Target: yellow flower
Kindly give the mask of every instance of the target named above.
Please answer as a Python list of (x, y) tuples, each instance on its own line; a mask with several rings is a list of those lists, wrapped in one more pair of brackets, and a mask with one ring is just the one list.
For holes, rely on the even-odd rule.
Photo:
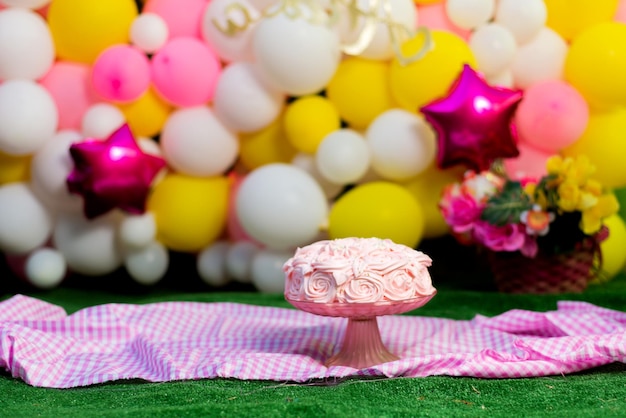
[(595, 196), (599, 196), (603, 193), (603, 188), (601, 183), (595, 180), (591, 179), (589, 179), (585, 184), (583, 187), (583, 190)]
[(555, 155), (550, 157), (547, 159), (546, 164), (547, 173), (551, 175), (559, 175), (566, 170), (565, 164), (565, 160), (559, 155)]
[(581, 230), (588, 235), (595, 233), (601, 228), (603, 219), (618, 212), (619, 208), (619, 204), (614, 194), (606, 194), (599, 197), (596, 205), (582, 212), (581, 225)]
[(565, 179), (575, 181), (578, 185), (582, 186), (586, 183), (589, 178), (595, 171), (595, 166), (593, 166), (587, 156), (581, 155), (574, 159), (569, 158), (571, 162), (564, 172)]
[(590, 193), (588, 193), (583, 190), (580, 191), (580, 197), (576, 209), (582, 211), (584, 211), (593, 207), (598, 203), (598, 197)]
[(537, 185), (535, 182), (529, 182), (524, 185), (524, 191), (527, 195), (532, 197), (534, 195)]
[(567, 212), (571, 212), (577, 209), (581, 198), (581, 192), (578, 184), (574, 181), (566, 180), (559, 185), (557, 190), (559, 198), (558, 203), (559, 208)]

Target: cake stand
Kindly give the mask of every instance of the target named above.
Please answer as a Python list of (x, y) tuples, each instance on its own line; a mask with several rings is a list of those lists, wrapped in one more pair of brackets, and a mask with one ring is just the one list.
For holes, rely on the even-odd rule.
[(398, 360), (400, 358), (389, 351), (382, 342), (377, 320), (377, 316), (391, 315), (403, 313), (422, 307), (435, 296), (436, 292), (431, 295), (399, 301), (389, 301), (373, 303), (320, 303), (290, 299), (286, 297), (287, 301), (299, 310), (322, 316), (339, 317), (349, 318), (340, 351), (325, 362), (325, 367), (336, 366), (346, 366), (360, 369), (392, 361)]

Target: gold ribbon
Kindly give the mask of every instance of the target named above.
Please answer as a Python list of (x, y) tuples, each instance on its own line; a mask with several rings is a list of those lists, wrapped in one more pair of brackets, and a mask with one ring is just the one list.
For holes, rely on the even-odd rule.
[[(405, 66), (417, 61), (427, 54), (434, 47), (430, 31), (427, 27), (421, 26), (414, 32), (393, 20), (390, 0), (366, 0), (368, 8), (364, 10), (359, 7), (358, 0), (329, 0), (328, 8), (324, 8), (318, 0), (280, 0), (277, 4), (261, 12), (260, 18), (255, 19), (245, 5), (235, 2), (228, 5), (223, 12), (226, 17), (226, 25), (222, 24), (215, 19), (211, 20), (216, 28), (227, 36), (234, 36), (248, 29), (250, 25), (263, 18), (268, 18), (282, 14), (291, 19), (303, 19), (310, 23), (317, 25), (333, 25), (338, 21), (344, 9), (348, 16), (351, 29), (356, 29), (361, 18), (364, 25), (354, 43), (341, 45), (342, 51), (349, 55), (360, 55), (371, 43), (376, 33), (378, 24), (382, 23), (387, 29), (394, 53), (400, 64)], [(407, 56), (402, 53), (402, 44), (407, 40), (420, 34), (424, 35), (425, 40), (421, 49), (412, 55)], [(237, 23), (231, 16), (235, 13), (240, 13), (243, 17), (243, 23)], [(379, 16), (378, 11), (382, 4), (383, 16)], [(303, 5), (308, 8), (309, 12), (303, 11)]]

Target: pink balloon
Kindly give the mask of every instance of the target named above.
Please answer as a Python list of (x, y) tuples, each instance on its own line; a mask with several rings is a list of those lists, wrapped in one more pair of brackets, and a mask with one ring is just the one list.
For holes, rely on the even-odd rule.
[(152, 60), (152, 79), (155, 89), (163, 99), (176, 106), (187, 107), (204, 104), (212, 99), (221, 70), (221, 64), (216, 54), (203, 42), (196, 38), (180, 37), (168, 41), (155, 55)]
[(233, 172), (230, 176), (232, 182), (231, 186), (231, 190), (229, 195), (227, 221), (226, 231), (228, 239), (232, 241), (244, 241), (251, 242), (264, 246), (261, 244), (257, 243), (254, 239), (250, 237), (242, 226), (239, 220), (236, 209), (236, 202), (237, 192), (241, 183), (244, 180), (245, 176), (237, 174)]
[(86, 111), (92, 104), (96, 103), (99, 99), (90, 81), (90, 67), (83, 64), (71, 62), (56, 61), (46, 75), (40, 80), (40, 84), (52, 95), (57, 108), (59, 117), (58, 130), (69, 129), (80, 130), (83, 116)]
[(537, 149), (527, 144), (519, 143), (518, 148), (520, 154), (518, 157), (505, 159), (503, 161), (504, 168), (507, 174), (511, 179), (520, 181), (529, 180), (536, 180), (546, 174), (546, 160), (554, 154), (554, 153)]
[(201, 38), (201, 28), (204, 11), (209, 1), (207, 0), (147, 0), (144, 5), (143, 12), (155, 13), (163, 18), (167, 24), (169, 31), (169, 39), (182, 36)]
[(470, 37), (471, 31), (459, 28), (452, 23), (447, 16), (444, 2), (432, 4), (416, 6), (418, 11), (417, 16), (419, 26), (425, 26), (432, 30), (445, 30), (456, 34), (466, 40)]
[(589, 118), (589, 108), (587, 103), (580, 93), (565, 81), (555, 80), (536, 83), (526, 89), (523, 99), (518, 107), (515, 118), (519, 140), (540, 149), (549, 152), (555, 152), (572, 144), (582, 135), (586, 128)]
[(626, 0), (620, 0), (618, 4), (618, 7), (614, 17), (614, 20), (618, 22), (625, 23), (626, 23)]
[(93, 65), (92, 74), (92, 83), (97, 93), (107, 100), (122, 103), (134, 101), (146, 92), (150, 85), (151, 78), (150, 69), (150, 63), (146, 54), (131, 45), (115, 45), (104, 50), (97, 58)]

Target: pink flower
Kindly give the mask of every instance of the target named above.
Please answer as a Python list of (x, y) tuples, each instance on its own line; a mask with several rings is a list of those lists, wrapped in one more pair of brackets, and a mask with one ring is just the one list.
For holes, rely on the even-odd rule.
[(473, 196), (463, 191), (458, 184), (454, 184), (445, 188), (440, 204), (440, 209), (445, 220), (455, 233), (463, 233), (469, 231), (473, 228), (475, 222), (479, 220), (483, 207), (475, 200)]
[(474, 227), (474, 236), (475, 240), (492, 250), (497, 251), (514, 251), (521, 250), (526, 244), (526, 235), (524, 225), (518, 224), (507, 224), (503, 226), (499, 226), (493, 225), (485, 221), (478, 221)]

